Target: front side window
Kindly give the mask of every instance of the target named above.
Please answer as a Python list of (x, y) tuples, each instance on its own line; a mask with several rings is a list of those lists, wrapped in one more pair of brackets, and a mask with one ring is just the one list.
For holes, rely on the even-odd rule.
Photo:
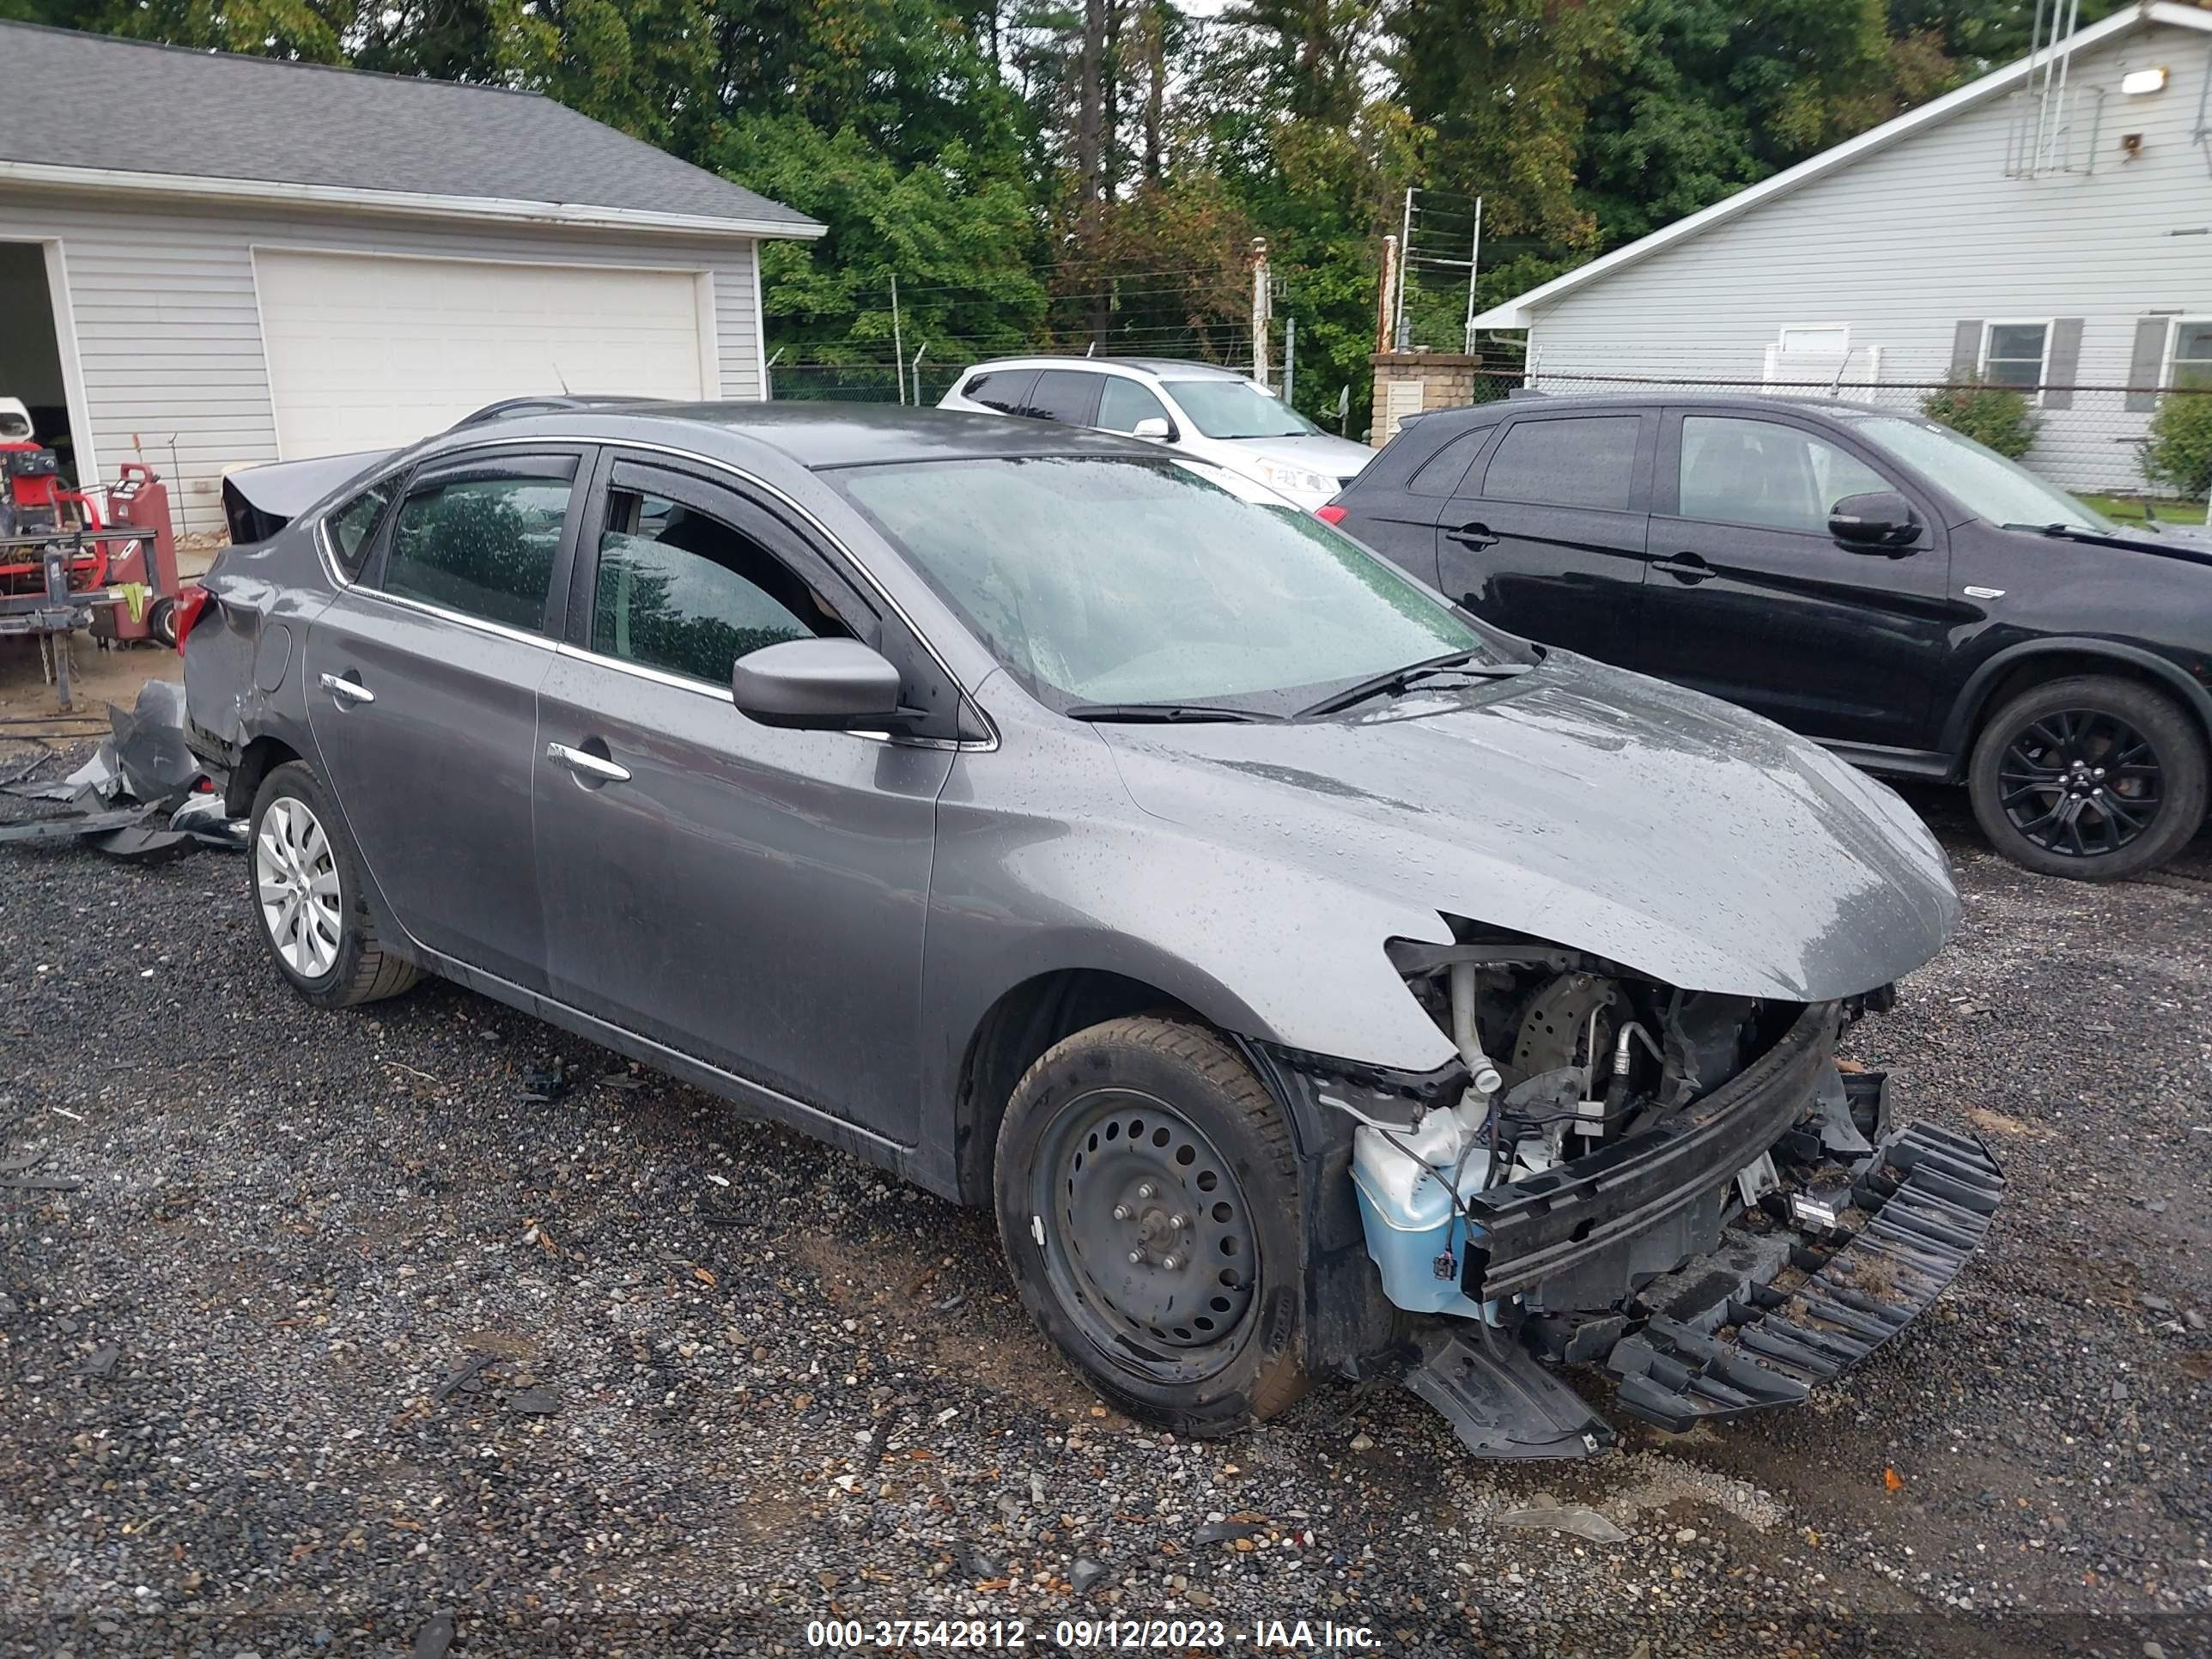
[(1162, 458), (1006, 458), (859, 467), (823, 474), (876, 520), (1000, 663), (1048, 704), (1224, 702), (1264, 714), (1291, 713), (1340, 684), (1455, 652), (1474, 652), (1490, 661), (1519, 660), (1425, 592), (1322, 521), (1229, 476)]
[(526, 631), (542, 629), (551, 577), (571, 491), (568, 477), (507, 476), (432, 481), (414, 489), (398, 507), (383, 585), (386, 592)]
[(2212, 392), (2212, 319), (2184, 319), (2176, 325), (2173, 359), (2169, 383), (2175, 387)]
[(611, 494), (606, 530), (599, 543), (590, 647), (597, 653), (725, 686), (737, 659), (767, 646), (801, 638), (845, 635), (848, 631), (811, 587), (751, 538), (688, 507), (646, 494), (617, 489)]
[(1976, 517), (1994, 526), (2063, 526), (2100, 532), (2116, 528), (2110, 521), (2077, 499), (1991, 449), (1941, 423), (1898, 416), (1854, 416), (1851, 429), (1864, 441), (1942, 486)]
[(349, 581), (358, 578), (376, 527), (390, 503), (397, 487), (396, 480), (384, 480), (374, 485), (331, 513), (325, 521), (327, 537), (337, 564)]
[(1487, 500), (1624, 511), (1630, 503), (1641, 417), (1631, 416), (1520, 420), (1504, 434), (1485, 473), (1481, 493)]
[(1097, 424), (1105, 430), (1132, 434), (1139, 422), (1147, 419), (1166, 421), (1170, 419), (1164, 405), (1149, 388), (1136, 381), (1116, 376), (1108, 376), (1103, 386)]
[(1820, 437), (1796, 428), (1755, 419), (1687, 416), (1681, 422), (1679, 514), (1686, 519), (1824, 534), (1833, 504), (1845, 496), (1892, 489), (1887, 481), (1850, 453)]
[(1320, 429), (1293, 409), (1250, 381), (1235, 378), (1167, 380), (1162, 383), (1199, 432), (1217, 440), (1247, 440), (1319, 434)]
[(1985, 325), (1981, 378), (1986, 384), (2033, 391), (2042, 386), (2049, 324), (2035, 323), (1991, 323)]

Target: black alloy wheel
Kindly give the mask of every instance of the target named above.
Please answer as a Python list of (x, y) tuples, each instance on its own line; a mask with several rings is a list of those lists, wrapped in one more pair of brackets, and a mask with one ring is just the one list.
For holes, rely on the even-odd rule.
[(2150, 741), (2117, 714), (2090, 709), (2061, 709), (2035, 720), (2012, 739), (1999, 764), (2000, 799), (2008, 819), (2025, 840), (2055, 854), (2087, 859), (2117, 852), (2151, 829), (2165, 803), (2165, 774)]
[(2118, 678), (2082, 676), (2032, 688), (1999, 710), (1984, 728), (1972, 757), (1968, 781), (1976, 815), (1999, 852), (2039, 872), (2091, 880), (2119, 878), (2154, 867), (2173, 855), (2203, 823), (2206, 807), (2207, 766), (2204, 742), (2186, 714), (2152, 687)]

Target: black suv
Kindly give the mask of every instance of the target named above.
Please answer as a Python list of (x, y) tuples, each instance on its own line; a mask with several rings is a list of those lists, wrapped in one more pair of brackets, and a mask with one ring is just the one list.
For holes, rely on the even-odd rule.
[(1876, 773), (1966, 783), (1978, 818), (2001, 852), (2036, 871), (2090, 880), (2131, 876), (2169, 859), (2204, 822), (2212, 713), (2212, 547), (2186, 533), (2121, 530), (2073, 497), (1983, 446), (1927, 419), (1859, 405), (1742, 396), (1516, 397), (1413, 421), (1322, 514), (1498, 627), (1708, 692), (1766, 714)]

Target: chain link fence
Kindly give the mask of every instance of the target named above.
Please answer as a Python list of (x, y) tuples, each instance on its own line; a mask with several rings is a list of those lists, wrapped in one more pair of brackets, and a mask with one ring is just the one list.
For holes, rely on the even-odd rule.
[(1625, 374), (1585, 366), (1559, 366), (1539, 359), (1535, 364), (1476, 371), (1473, 402), (1527, 395), (1752, 395), (1783, 399), (1839, 399), (1911, 417), (1937, 419), (2010, 456), (2066, 490), (2139, 509), (2147, 501), (2160, 518), (2207, 520), (2207, 491), (2212, 491), (2212, 384), (2148, 386), (2072, 383), (2009, 386), (1956, 381), (1902, 381), (1847, 378), (1768, 380)]

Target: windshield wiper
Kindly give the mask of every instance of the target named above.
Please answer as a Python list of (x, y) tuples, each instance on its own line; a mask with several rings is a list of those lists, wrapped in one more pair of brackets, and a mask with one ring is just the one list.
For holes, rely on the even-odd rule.
[(1299, 711), (1297, 719), (1311, 718), (1338, 712), (1376, 696), (1402, 692), (1420, 681), (1441, 675), (1457, 674), (1482, 678), (1507, 679), (1528, 672), (1532, 664), (1474, 662), (1480, 651), (1467, 650), (1408, 665), (1364, 680), (1322, 699)]
[(2001, 529), (2037, 534), (2053, 538), (2106, 540), (2129, 533), (2119, 528), (2102, 531), (2059, 521), (2044, 524), (2009, 523), (2000, 525)]
[(1094, 702), (1073, 704), (1063, 711), (1069, 718), (1082, 721), (1110, 723), (1242, 722), (1276, 721), (1285, 718), (1282, 715), (1224, 705), (1183, 702)]

